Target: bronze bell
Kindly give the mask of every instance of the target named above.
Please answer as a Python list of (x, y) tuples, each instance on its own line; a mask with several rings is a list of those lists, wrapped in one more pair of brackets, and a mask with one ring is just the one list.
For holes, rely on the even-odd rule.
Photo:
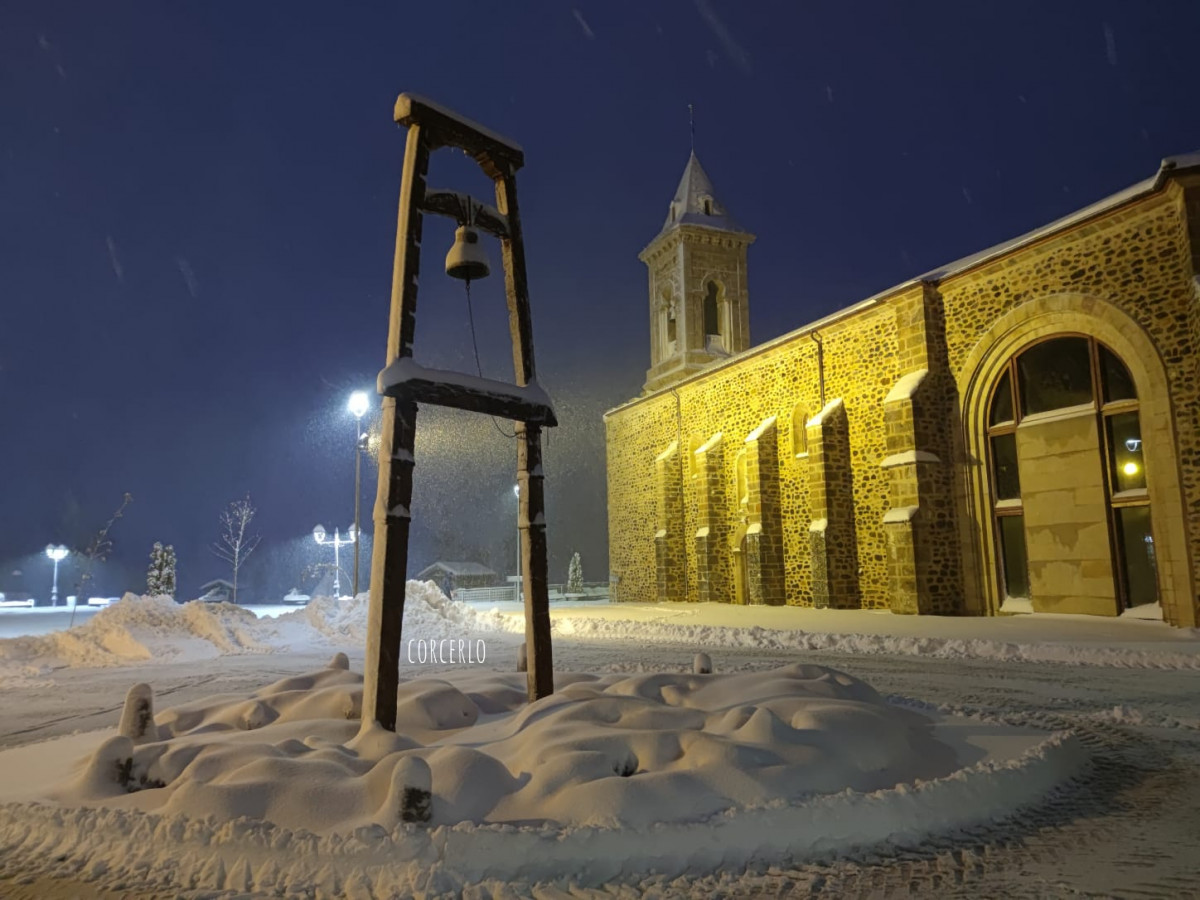
[(445, 259), (445, 269), (448, 276), (465, 280), (474, 280), (485, 277), (489, 274), (490, 270), (486, 254), (483, 247), (480, 243), (477, 231), (469, 225), (463, 225), (456, 229), (454, 242)]

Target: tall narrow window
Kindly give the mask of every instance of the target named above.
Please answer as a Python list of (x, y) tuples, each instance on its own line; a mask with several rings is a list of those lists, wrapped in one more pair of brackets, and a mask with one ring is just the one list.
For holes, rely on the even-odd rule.
[(993, 511), (997, 536), (1003, 592), (1006, 599), (1027, 599), (1030, 595), (1030, 584), (1016, 441), (1016, 401), (1010, 363), (994, 390), (988, 414), (988, 439), (991, 461)]
[[(665, 312), (666, 339), (669, 345), (674, 344), (677, 339), (676, 311), (674, 298), (672, 291), (668, 288), (664, 288), (661, 293), (661, 298), (662, 306)], [(667, 352), (673, 352), (674, 347), (669, 347)]]
[(1149, 498), (1143, 439), (1141, 432), (1136, 390), (1132, 377), (1122, 361), (1106, 347), (1097, 344), (1097, 354), (1106, 462), (1111, 509), (1111, 518), (1120, 593), (1126, 607), (1140, 606), (1157, 602), (1157, 575), (1153, 536), (1151, 531)]
[(749, 504), (749, 490), (748, 461), (744, 447), (738, 453), (735, 463), (735, 484), (739, 507), (743, 508)]
[(791, 421), (792, 452), (795, 457), (808, 456), (807, 432), (806, 428), (809, 415), (808, 405), (798, 402), (793, 409)]
[(700, 463), (696, 452), (705, 442), (705, 438), (699, 434), (694, 434), (689, 437), (687, 445), (687, 471), (690, 477), (698, 477), (700, 469)]
[(705, 295), (703, 303), (703, 315), (705, 332), (706, 336), (720, 334), (719, 320), (718, 285), (713, 281), (708, 281), (705, 286)]

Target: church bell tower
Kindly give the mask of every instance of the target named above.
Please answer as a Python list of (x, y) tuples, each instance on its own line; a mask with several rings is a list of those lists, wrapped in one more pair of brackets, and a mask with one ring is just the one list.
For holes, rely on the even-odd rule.
[(711, 182), (693, 151), (690, 156), (661, 231), (638, 256), (649, 269), (651, 348), (651, 364), (644, 387), (646, 394), (660, 390), (750, 346), (746, 273), (747, 249), (756, 237), (738, 226), (715, 195)]

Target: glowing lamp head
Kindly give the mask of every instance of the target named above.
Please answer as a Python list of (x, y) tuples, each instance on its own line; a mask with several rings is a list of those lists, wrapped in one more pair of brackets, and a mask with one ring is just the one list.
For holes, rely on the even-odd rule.
[(355, 391), (350, 396), (348, 404), (348, 409), (355, 417), (360, 418), (366, 413), (369, 405), (369, 399), (367, 393), (363, 391)]
[(1136, 462), (1131, 461), (1125, 463), (1122, 468), (1124, 474), (1131, 477), (1137, 475), (1140, 468)]
[(326, 532), (322, 525), (318, 524), (314, 528), (312, 533), (315, 540), (319, 543), (323, 542), (326, 537)]
[(519, 498), (520, 494), (520, 487), (518, 483), (513, 486), (513, 492), (514, 496)]
[(47, 545), (45, 549), (46, 554), (51, 560), (60, 561), (68, 555), (68, 548), (62, 545)]

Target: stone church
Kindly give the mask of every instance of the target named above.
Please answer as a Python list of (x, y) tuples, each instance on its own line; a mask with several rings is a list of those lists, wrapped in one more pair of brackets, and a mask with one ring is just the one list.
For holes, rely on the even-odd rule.
[(750, 346), (746, 254), (755, 237), (734, 222), (693, 153), (659, 232), (639, 256), (649, 269), (651, 357), (643, 394), (605, 414), (612, 597), (624, 601), (691, 601), (884, 609), (903, 614), (995, 615), (1013, 612), (1159, 616), (1175, 626), (1197, 626), (1200, 574), (1200, 153), (1165, 160), (1153, 177), (1042, 228), (920, 276), (766, 343)]

